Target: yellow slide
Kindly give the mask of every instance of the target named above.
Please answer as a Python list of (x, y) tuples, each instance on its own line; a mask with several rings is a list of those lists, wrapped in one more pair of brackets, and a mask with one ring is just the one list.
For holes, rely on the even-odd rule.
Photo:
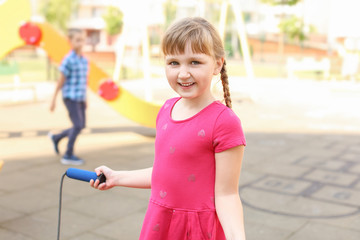
[(15, 49), (24, 45), (24, 41), (19, 37), (19, 28), (22, 23), (29, 20), (31, 15), (30, 4), (29, 0), (16, 0), (18, 1), (10, 0), (0, 0), (0, 59), (1, 59), (14, 49)]
[[(27, 22), (30, 17), (30, 6), (28, 0), (0, 0), (0, 59), (16, 48), (29, 44), (35, 45), (43, 48), (54, 63), (60, 64), (62, 59), (70, 50), (70, 45), (67, 39), (58, 32), (50, 25), (46, 23), (31, 23)], [(125, 89), (113, 82), (105, 81), (111, 78), (91, 60), (90, 63), (88, 85), (90, 89), (100, 96), (114, 109), (124, 116), (144, 126), (154, 128), (157, 114), (160, 108), (160, 105), (148, 102), (137, 97)], [(110, 93), (103, 96), (104, 89)], [(22, 6), (20, 9), (18, 6)]]

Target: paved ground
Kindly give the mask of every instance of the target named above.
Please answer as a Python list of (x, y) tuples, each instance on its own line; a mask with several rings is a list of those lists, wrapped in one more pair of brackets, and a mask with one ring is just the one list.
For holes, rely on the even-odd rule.
[[(360, 120), (359, 103), (360, 85), (355, 83), (326, 83), (310, 81), (268, 80), (244, 81), (236, 78), (231, 84), (235, 111), (240, 115), (246, 133), (247, 144), (240, 184), (240, 192), (244, 205), (247, 240), (323, 240), (360, 240)], [(51, 144), (46, 135), (49, 130), (57, 131), (69, 125), (65, 111), (60, 101), (56, 113), (50, 114), (48, 110), (48, 95), (39, 96), (39, 101), (16, 104), (3, 103), (0, 107), (0, 157), (5, 163), (0, 172), (0, 238), (9, 240), (56, 239), (60, 177), (68, 168), (60, 164), (58, 156), (54, 155)], [(146, 190), (118, 188), (103, 192), (92, 189), (86, 183), (65, 178), (63, 190), (63, 199), (61, 239), (81, 240), (102, 239), (115, 239), (130, 240), (138, 238), (150, 191)], [(86, 162), (82, 169), (93, 170), (97, 165), (105, 164), (115, 169), (137, 169), (151, 166), (153, 158), (154, 131), (137, 125), (114, 112), (95, 96), (91, 95), (88, 116), (88, 127), (81, 136), (78, 143), (77, 152)], [(166, 83), (156, 82), (157, 90), (154, 95), (157, 100), (168, 97)], [(142, 94), (136, 84), (128, 82), (127, 86)], [(66, 141), (60, 143), (60, 149), (64, 152)]]

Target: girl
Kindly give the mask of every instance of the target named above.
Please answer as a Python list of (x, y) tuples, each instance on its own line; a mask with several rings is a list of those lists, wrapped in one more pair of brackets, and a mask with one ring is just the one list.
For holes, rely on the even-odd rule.
[[(174, 24), (166, 31), (162, 44), (162, 49), (165, 56), (166, 68), (166, 76), (170, 86), (181, 96), (166, 101), (158, 114), (156, 125), (155, 158), (153, 167), (146, 169), (131, 171), (114, 171), (104, 166), (95, 169), (97, 174), (104, 173), (106, 177), (106, 182), (99, 185), (99, 181), (91, 180), (90, 185), (95, 188), (102, 190), (106, 190), (116, 186), (121, 186), (139, 188), (151, 188), (151, 196), (140, 237), (144, 240), (178, 240), (188, 239), (197, 240), (208, 239), (221, 240), (225, 239), (240, 240), (245, 239), (245, 235), (243, 219), (243, 210), (238, 191), (238, 183), (245, 144), (245, 139), (239, 119), (231, 109), (231, 103), (224, 57), (224, 49), (219, 35), (211, 24), (202, 18), (186, 18)], [(216, 100), (211, 93), (211, 83), (213, 76), (220, 73), (222, 81), (226, 106)]]

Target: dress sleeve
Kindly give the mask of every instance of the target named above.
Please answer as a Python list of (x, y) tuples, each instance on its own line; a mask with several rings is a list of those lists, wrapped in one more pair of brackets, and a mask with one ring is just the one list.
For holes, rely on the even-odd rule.
[(215, 153), (218, 153), (240, 145), (246, 145), (245, 136), (241, 124), (241, 122), (237, 115), (236, 115), (231, 109), (227, 108), (220, 113), (214, 127), (213, 138), (213, 144)]
[(69, 77), (71, 69), (71, 64), (68, 56), (64, 58), (60, 66), (59, 67), (59, 71), (63, 73), (67, 79)]

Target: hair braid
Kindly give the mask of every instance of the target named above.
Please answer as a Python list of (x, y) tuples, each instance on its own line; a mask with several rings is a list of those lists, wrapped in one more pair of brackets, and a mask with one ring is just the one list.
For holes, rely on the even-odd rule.
[(222, 68), (220, 72), (221, 75), (220, 76), (222, 83), (223, 87), (224, 97), (225, 103), (227, 107), (232, 108), (232, 102), (230, 97), (230, 93), (229, 86), (228, 77), (226, 67), (226, 62), (225, 59)]

